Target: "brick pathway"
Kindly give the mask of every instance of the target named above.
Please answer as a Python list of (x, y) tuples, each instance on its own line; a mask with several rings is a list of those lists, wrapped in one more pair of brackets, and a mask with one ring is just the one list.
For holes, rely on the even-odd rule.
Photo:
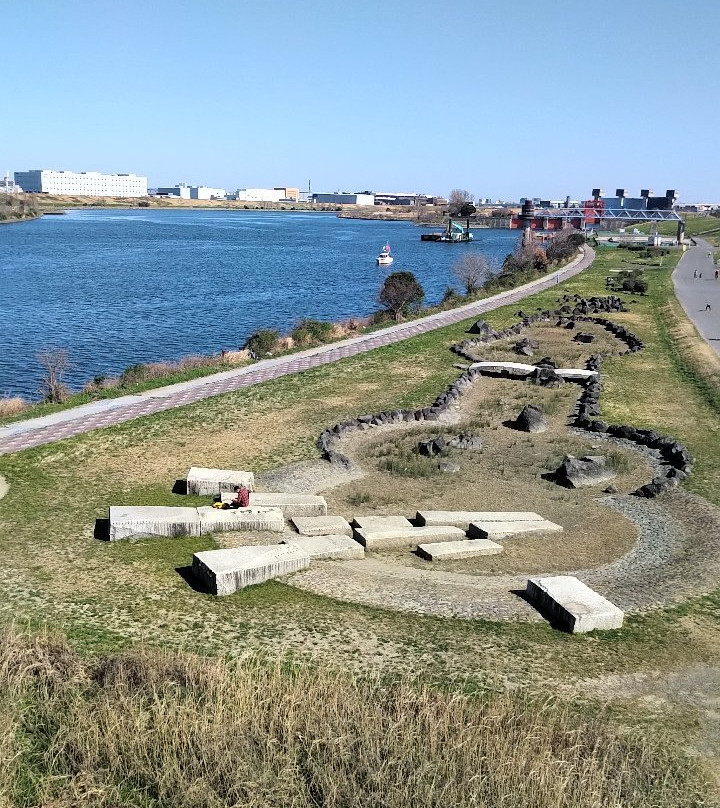
[(87, 404), (51, 415), (14, 423), (0, 429), (0, 454), (6, 454), (57, 441), (90, 431), (192, 403), (213, 396), (230, 392), (283, 376), (300, 372), (373, 350), (514, 303), (577, 274), (589, 266), (596, 255), (591, 248), (585, 247), (585, 253), (562, 270), (509, 291), (461, 307), (383, 329), (368, 335), (357, 337), (284, 357), (261, 361), (253, 365), (134, 395)]

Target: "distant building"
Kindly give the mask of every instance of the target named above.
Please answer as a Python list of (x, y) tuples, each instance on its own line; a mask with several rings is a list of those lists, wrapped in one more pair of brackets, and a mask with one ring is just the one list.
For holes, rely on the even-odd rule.
[(97, 172), (85, 172), (59, 171), (44, 169), (14, 172), (15, 183), (21, 186), (28, 192), (64, 195), (74, 194), (88, 196), (113, 197), (147, 197), (147, 177), (130, 174), (104, 174)]
[(4, 178), (0, 182), (0, 193), (11, 194), (18, 194), (23, 193), (23, 188), (10, 178), (9, 174), (6, 174)]
[(191, 199), (191, 187), (184, 183), (179, 183), (175, 186), (165, 187), (158, 187), (155, 194), (158, 196), (170, 197), (171, 196), (184, 199)]
[(236, 200), (244, 202), (278, 202), (285, 198), (285, 189), (246, 188), (244, 189), (238, 189), (233, 196)]
[(276, 187), (274, 190), (283, 192), (283, 199), (286, 200), (295, 202), (299, 201), (300, 196), (300, 192), (299, 188), (291, 187)]
[(352, 205), (373, 206), (375, 203), (375, 196), (370, 193), (312, 193), (312, 202), (320, 204)]
[(209, 186), (192, 186), (190, 189), (190, 198), (193, 199), (202, 200), (225, 199), (227, 194), (225, 189), (208, 187)]

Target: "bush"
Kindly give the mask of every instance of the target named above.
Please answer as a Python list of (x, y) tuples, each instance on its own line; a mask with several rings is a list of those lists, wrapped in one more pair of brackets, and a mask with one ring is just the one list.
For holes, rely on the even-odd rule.
[(446, 305), (455, 305), (460, 303), (463, 299), (461, 295), (452, 287), (447, 287), (443, 295), (441, 302)]
[(332, 323), (325, 321), (303, 318), (291, 332), (291, 336), (295, 344), (300, 345), (312, 345), (326, 342), (330, 339), (334, 327)]
[(0, 396), (0, 418), (12, 416), (18, 414), (26, 409), (28, 405), (26, 401), (21, 397)]
[(413, 273), (405, 271), (398, 271), (390, 274), (383, 283), (378, 296), (379, 302), (392, 313), (393, 319), (398, 320), (404, 315), (420, 309), (425, 296), (423, 288)]
[(250, 336), (243, 347), (248, 350), (256, 357), (265, 356), (273, 353), (277, 348), (280, 335), (276, 330), (270, 329), (260, 329)]
[(40, 392), (45, 403), (63, 403), (69, 395), (69, 390), (63, 381), (63, 377), (71, 367), (67, 349), (48, 348), (37, 352), (36, 357), (43, 371), (41, 378)]

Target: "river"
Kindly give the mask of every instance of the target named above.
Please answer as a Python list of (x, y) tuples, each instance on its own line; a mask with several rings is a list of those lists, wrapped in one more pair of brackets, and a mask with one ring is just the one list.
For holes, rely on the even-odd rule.
[(414, 271), (426, 291), (426, 303), (438, 303), (448, 285), (453, 285), (452, 264), (467, 251), (481, 251), (496, 268), (517, 243), (516, 230), (476, 230), (472, 244), (446, 244), (420, 241), (421, 229), (407, 222), (338, 219), (334, 214), (263, 211), (170, 210), (83, 210), (0, 227), (0, 393), (37, 398), (40, 373), (34, 354), (46, 346), (67, 348), (73, 367), (66, 380), (75, 390), (97, 374), (117, 374), (133, 363), (176, 359), (188, 354), (206, 354), (240, 347), (251, 332), (266, 325), (287, 333), (302, 316), (335, 321), (369, 314), (378, 308), (377, 292), (388, 270), (377, 267), (374, 258), (387, 241), (396, 260), (390, 269)]

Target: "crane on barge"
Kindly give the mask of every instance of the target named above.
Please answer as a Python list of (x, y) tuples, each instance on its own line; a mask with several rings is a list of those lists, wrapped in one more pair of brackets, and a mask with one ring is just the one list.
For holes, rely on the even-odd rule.
[(470, 216), (476, 212), (475, 206), (470, 203), (463, 204), (458, 213), (458, 218), (466, 218), (466, 223), (465, 227), (453, 221), (453, 217), (449, 215), (447, 224), (444, 231), (440, 232), (421, 234), (421, 241), (430, 241), (448, 243), (456, 243), (469, 242), (473, 240), (473, 236), (470, 231)]

